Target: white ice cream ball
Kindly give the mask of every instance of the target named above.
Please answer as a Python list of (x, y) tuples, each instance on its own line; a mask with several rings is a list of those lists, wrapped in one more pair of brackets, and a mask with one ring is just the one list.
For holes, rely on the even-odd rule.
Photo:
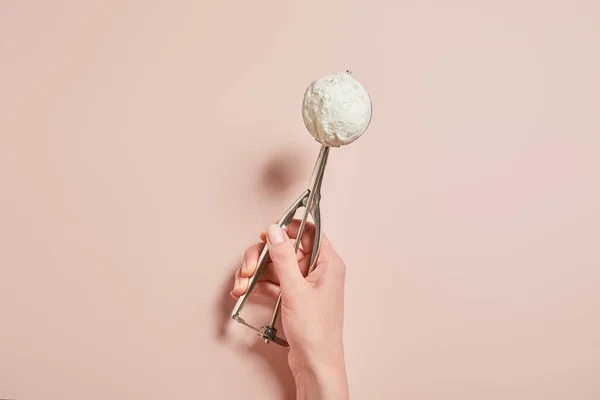
[(325, 145), (333, 147), (337, 147), (351, 143), (360, 137), (366, 131), (371, 119), (371, 102), (367, 90), (347, 72), (329, 74), (312, 82), (305, 92), (303, 104), (303, 120), (308, 130), (316, 140)]

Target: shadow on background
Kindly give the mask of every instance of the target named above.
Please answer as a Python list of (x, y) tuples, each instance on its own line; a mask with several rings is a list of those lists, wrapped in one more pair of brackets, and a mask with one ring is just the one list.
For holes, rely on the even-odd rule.
[(310, 170), (305, 167), (308, 165), (306, 155), (294, 149), (288, 149), (280, 151), (272, 157), (264, 164), (260, 181), (260, 188), (265, 190), (265, 195), (278, 196), (286, 194), (295, 184), (305, 178), (308, 185)]

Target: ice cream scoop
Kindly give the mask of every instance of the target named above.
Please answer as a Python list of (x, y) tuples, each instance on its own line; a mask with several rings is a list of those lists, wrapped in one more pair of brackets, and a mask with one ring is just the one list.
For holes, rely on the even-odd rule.
[[(320, 209), (321, 187), (325, 168), (328, 158), (330, 147), (338, 147), (353, 142), (365, 132), (371, 120), (371, 101), (364, 87), (350, 75), (350, 70), (343, 73), (331, 74), (312, 82), (304, 94), (303, 117), (306, 126), (315, 139), (322, 144), (308, 187), (296, 201), (291, 205), (278, 222), (279, 226), (285, 229), (295, 217), (300, 207), (305, 209), (298, 228), (294, 248), (298, 252), (308, 217), (312, 217), (314, 225), (314, 233), (312, 248), (303, 249), (310, 257), (309, 274), (316, 265), (321, 241), (321, 213)], [(273, 342), (289, 348), (288, 342), (278, 335), (275, 326), (281, 306), (282, 294), (278, 296), (270, 323), (261, 327), (248, 323), (241, 315), (244, 305), (256, 286), (259, 277), (270, 260), (268, 243), (266, 244), (259, 257), (254, 275), (250, 277), (246, 293), (239, 297), (231, 315), (232, 319), (254, 330), (266, 343)]]
[(302, 112), (304, 122), (307, 128), (314, 138), (322, 144), (332, 147), (337, 147), (351, 143), (360, 137), (366, 130), (370, 122), (372, 110), (371, 101), (367, 90), (347, 71), (328, 75), (313, 81), (305, 91)]

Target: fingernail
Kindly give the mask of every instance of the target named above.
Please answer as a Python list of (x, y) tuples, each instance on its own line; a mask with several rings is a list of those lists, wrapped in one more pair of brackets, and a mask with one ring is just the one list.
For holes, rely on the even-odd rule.
[(236, 275), (235, 278), (233, 291), (236, 291), (239, 285), (239, 278), (236, 273)]
[(244, 261), (241, 268), (243, 274), (247, 273), (246, 272), (247, 264), (246, 266), (246, 261)]
[(237, 296), (233, 290), (230, 292), (230, 296), (236, 298)]
[(274, 224), (269, 227), (267, 232), (270, 244), (274, 245), (278, 245), (284, 242), (285, 238), (282, 230), (279, 226)]

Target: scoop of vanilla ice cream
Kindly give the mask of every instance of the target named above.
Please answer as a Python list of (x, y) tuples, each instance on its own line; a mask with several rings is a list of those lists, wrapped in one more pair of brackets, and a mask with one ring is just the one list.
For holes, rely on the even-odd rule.
[(337, 147), (351, 143), (360, 137), (366, 131), (371, 119), (371, 102), (367, 90), (347, 72), (331, 74), (313, 81), (305, 92), (303, 104), (303, 120), (308, 130), (316, 140), (325, 145), (333, 147)]

